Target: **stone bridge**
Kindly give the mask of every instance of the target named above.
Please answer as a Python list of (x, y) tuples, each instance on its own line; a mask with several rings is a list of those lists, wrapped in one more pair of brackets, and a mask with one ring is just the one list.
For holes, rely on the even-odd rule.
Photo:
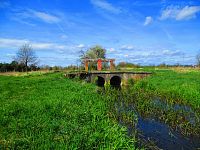
[(74, 78), (75, 76), (79, 76), (81, 80), (82, 79), (86, 79), (89, 82), (93, 82), (97, 84), (98, 86), (102, 86), (102, 87), (106, 84), (104, 83), (108, 83), (112, 86), (118, 86), (125, 85), (127, 84), (129, 79), (133, 79), (133, 81), (141, 79), (148, 76), (152, 74), (153, 73), (145, 72), (102, 72), (96, 71), (98, 72), (85, 72), (75, 73), (65, 74), (70, 78)]

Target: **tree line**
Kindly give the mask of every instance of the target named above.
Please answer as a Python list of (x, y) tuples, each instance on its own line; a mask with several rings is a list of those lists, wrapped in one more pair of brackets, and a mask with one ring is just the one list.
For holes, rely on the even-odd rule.
[(26, 67), (24, 64), (20, 63), (16, 62), (18, 61), (13, 61), (10, 63), (0, 63), (0, 72), (12, 72), (14, 71), (19, 72), (32, 71), (36, 71), (40, 69), (40, 67), (36, 66), (37, 65), (31, 64), (31, 65)]

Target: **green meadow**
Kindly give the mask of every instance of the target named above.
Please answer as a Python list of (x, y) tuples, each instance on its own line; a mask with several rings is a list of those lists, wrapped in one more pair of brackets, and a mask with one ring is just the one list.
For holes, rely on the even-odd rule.
[(87, 84), (84, 82), (74, 81), (64, 78), (62, 73), (50, 73), (48, 74), (41, 74), (21, 76), (17, 77), (9, 76), (0, 76), (0, 149), (117, 149), (122, 148), (134, 149), (134, 140), (127, 137), (126, 132), (126, 128), (119, 126), (109, 113), (109, 98), (106, 98), (101, 95), (97, 94), (96, 86), (91, 84)]
[[(127, 133), (127, 128), (118, 122), (120, 117), (124, 122), (130, 123), (134, 126), (137, 122), (137, 118), (133, 112), (127, 112), (119, 114), (115, 106), (117, 97), (123, 97), (123, 103), (119, 102), (124, 107), (134, 103), (137, 110), (142, 116), (153, 116), (175, 128), (178, 126), (185, 135), (193, 134), (200, 135), (200, 72), (196, 71), (178, 72), (180, 71), (161, 69), (157, 70), (153, 69), (147, 70), (153, 72), (152, 76), (136, 81), (130, 81), (129, 88), (119, 92), (107, 89), (102, 94), (95, 84), (89, 83), (75, 79), (71, 80), (64, 77), (64, 73), (39, 73), (17, 76), (0, 76), (0, 149), (78, 149), (136, 149), (136, 142), (138, 141), (135, 130), (130, 137)], [(189, 113), (178, 109), (173, 109), (175, 105), (182, 105), (190, 107), (194, 110), (196, 124), (193, 124), (184, 118)], [(151, 102), (156, 98), (170, 106), (169, 109), (165, 109)]]
[(184, 71), (182, 72), (174, 70), (169, 70), (161, 69), (159, 70), (149, 70), (154, 73), (153, 74), (152, 76), (145, 79), (139, 82), (138, 83), (138, 88), (144, 90), (142, 91), (156, 96), (157, 96), (161, 97), (165, 99), (169, 99), (174, 103), (181, 103), (191, 105), (195, 108), (200, 108), (200, 71), (190, 70)]

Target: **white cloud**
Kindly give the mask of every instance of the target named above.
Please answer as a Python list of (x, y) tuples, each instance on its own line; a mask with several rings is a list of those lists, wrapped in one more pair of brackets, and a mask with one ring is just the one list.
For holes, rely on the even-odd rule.
[(29, 41), (25, 39), (19, 39), (21, 40), (17, 39), (14, 39), (0, 38), (0, 47), (5, 48), (10, 48), (8, 47), (12, 48), (19, 47), (25, 43), (28, 43)]
[(81, 49), (86, 47), (85, 46), (84, 44), (80, 44), (76, 47)]
[(129, 55), (127, 54), (123, 55), (126, 57), (129, 57)]
[(196, 13), (200, 11), (200, 6), (195, 6), (189, 7), (187, 6), (183, 8), (178, 14), (176, 19), (179, 20), (192, 18), (196, 17)]
[[(159, 64), (165, 62), (168, 64), (174, 64), (178, 62), (183, 62), (183, 56), (187, 56), (189, 55), (180, 50), (169, 49), (159, 48), (155, 50), (155, 48), (140, 48), (136, 46), (126, 45), (124, 45), (120, 47), (123, 49), (120, 49), (111, 55), (109, 55), (113, 58), (116, 58), (117, 63), (118, 62), (123, 61), (136, 63), (147, 64)], [(189, 62), (189, 60), (188, 59), (188, 63), (191, 63), (193, 62)]]
[(14, 20), (22, 22), (27, 22), (27, 20), (32, 21), (29, 19), (35, 19), (48, 23), (57, 23), (61, 21), (61, 20), (58, 16), (47, 13), (46, 12), (38, 11), (31, 9), (21, 10), (17, 9), (19, 10), (14, 10), (14, 15), (10, 17)]
[(136, 48), (134, 46), (130, 45), (123, 45), (123, 47), (122, 45), (120, 49), (123, 50), (134, 50)]
[(162, 55), (175, 56), (180, 56), (184, 55), (184, 53), (178, 50), (173, 51), (171, 50), (163, 50), (162, 53)]
[(49, 49), (62, 49), (64, 48), (60, 47), (61, 46), (53, 43), (33, 43), (31, 44), (34, 49), (44, 49), (42, 50)]
[(147, 16), (144, 23), (144, 26), (146, 26), (152, 23), (153, 22), (153, 18), (151, 16)]
[(31, 45), (33, 49), (40, 50), (54, 50), (60, 52), (62, 50), (72, 50), (72, 49), (74, 50), (79, 49), (83, 47), (86, 47), (82, 44), (69, 46), (70, 45), (66, 45), (55, 43), (50, 43), (40, 42), (36, 42), (25, 39), (12, 39), (4, 38), (0, 38), (0, 48), (13, 48), (17, 49), (21, 47), (22, 45), (26, 43), (30, 43), (30, 45)]
[(120, 9), (115, 7), (110, 3), (109, 3), (105, 0), (91, 0), (91, 3), (95, 6), (104, 10), (108, 11), (112, 13), (116, 13), (117, 14), (121, 12), (121, 10)]
[(12, 53), (8, 53), (7, 52), (6, 57), (11, 57), (12, 58), (17, 54)]
[[(26, 39), (12, 39), (4, 38), (0, 38), (0, 47), (3, 48), (18, 48), (22, 46), (23, 44), (28, 43), (32, 43), (28, 40)], [(56, 44), (48, 43), (33, 43), (30, 45), (34, 48), (39, 49), (48, 49), (56, 46), (54, 45)]]
[(38, 18), (43, 21), (49, 23), (55, 23), (60, 22), (60, 19), (56, 16), (43, 12), (37, 11), (32, 10), (33, 15), (37, 18)]
[(163, 10), (161, 15), (160, 20), (170, 19), (181, 20), (188, 20), (194, 18), (195, 18), (197, 13), (200, 12), (200, 6), (186, 6), (182, 8), (181, 8), (177, 6), (172, 6), (168, 7), (164, 10)]

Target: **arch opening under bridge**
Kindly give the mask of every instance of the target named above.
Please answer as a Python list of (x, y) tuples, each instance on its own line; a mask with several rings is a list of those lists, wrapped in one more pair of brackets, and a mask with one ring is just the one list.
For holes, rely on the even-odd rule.
[(121, 77), (119, 76), (113, 76), (110, 80), (110, 85), (115, 88), (120, 88), (121, 86)]
[(96, 82), (97, 86), (102, 87), (104, 87), (105, 81), (105, 79), (103, 77), (99, 76), (97, 76), (97, 78)]

